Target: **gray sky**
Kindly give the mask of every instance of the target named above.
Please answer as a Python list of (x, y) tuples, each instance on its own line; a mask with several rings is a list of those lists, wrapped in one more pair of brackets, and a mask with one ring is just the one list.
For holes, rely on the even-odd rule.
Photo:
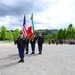
[(31, 24), (30, 21), (31, 14), (33, 13), (34, 26), (36, 30), (39, 29), (54, 29), (67, 28), (70, 23), (72, 23), (75, 28), (75, 1), (73, 0), (0, 0), (0, 26), (4, 25), (7, 29), (11, 29), (13, 30), (17, 28), (20, 29), (22, 29), (23, 23), (24, 13), (26, 13), (26, 25), (29, 26)]

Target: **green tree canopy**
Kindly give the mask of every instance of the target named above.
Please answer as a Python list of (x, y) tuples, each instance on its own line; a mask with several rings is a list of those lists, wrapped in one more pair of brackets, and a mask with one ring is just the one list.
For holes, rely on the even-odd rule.
[(6, 34), (7, 30), (5, 26), (3, 25), (1, 28), (1, 39), (4, 40), (5, 40), (6, 36)]

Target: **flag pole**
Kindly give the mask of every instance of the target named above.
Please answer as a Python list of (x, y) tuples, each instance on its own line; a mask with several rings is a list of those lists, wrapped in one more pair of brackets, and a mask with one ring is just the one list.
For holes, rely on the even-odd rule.
[(34, 23), (33, 18), (33, 14), (32, 12), (31, 17), (30, 19), (32, 23), (32, 28), (34, 32)]
[(24, 16), (26, 16), (26, 13), (24, 13)]

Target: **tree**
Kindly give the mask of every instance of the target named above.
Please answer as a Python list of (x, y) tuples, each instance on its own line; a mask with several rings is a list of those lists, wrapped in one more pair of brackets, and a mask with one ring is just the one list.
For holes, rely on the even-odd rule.
[(44, 36), (45, 42), (48, 42), (48, 40), (51, 40), (51, 35), (46, 35)]
[(60, 29), (57, 34), (57, 39), (62, 39), (62, 35), (63, 37), (62, 33), (63, 31), (64, 30)]
[(74, 28), (72, 24), (69, 24), (68, 28), (67, 29), (67, 38), (69, 39), (73, 39), (74, 38), (74, 34), (75, 34)]
[(13, 40), (13, 35), (12, 31), (8, 31), (6, 34), (6, 39), (10, 41), (11, 40)]
[(20, 33), (19, 29), (15, 29), (13, 33), (14, 39), (14, 40), (19, 37)]
[(62, 32), (62, 38), (65, 39), (67, 38), (67, 34), (66, 36), (67, 30), (65, 28)]
[(1, 39), (4, 40), (6, 39), (6, 32), (7, 30), (5, 26), (3, 25), (1, 28)]

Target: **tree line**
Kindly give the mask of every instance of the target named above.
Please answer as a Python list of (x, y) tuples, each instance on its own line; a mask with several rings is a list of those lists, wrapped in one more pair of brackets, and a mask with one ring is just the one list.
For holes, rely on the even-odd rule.
[(19, 29), (11, 30), (7, 30), (7, 29), (4, 25), (0, 27), (0, 40), (8, 40), (12, 41), (16, 39), (18, 37), (19, 37), (20, 30)]
[(72, 24), (69, 24), (68, 28), (61, 29), (57, 32), (56, 36), (58, 37), (55, 39), (65, 39), (63, 40), (75, 39), (75, 29)]
[[(75, 29), (72, 24), (69, 24), (67, 28), (56, 30), (57, 29), (47, 30), (49, 29), (43, 30), (34, 30), (34, 34), (36, 35), (39, 33), (37, 32), (42, 32), (42, 33), (44, 36), (46, 43), (49, 39), (52, 40), (52, 39), (56, 40), (65, 39), (63, 40), (70, 39), (75, 39)], [(14, 30), (7, 30), (7, 29), (4, 25), (0, 27), (0, 40), (8, 40), (12, 41), (16, 39), (18, 37), (19, 37), (21, 29), (20, 31), (18, 28)]]

